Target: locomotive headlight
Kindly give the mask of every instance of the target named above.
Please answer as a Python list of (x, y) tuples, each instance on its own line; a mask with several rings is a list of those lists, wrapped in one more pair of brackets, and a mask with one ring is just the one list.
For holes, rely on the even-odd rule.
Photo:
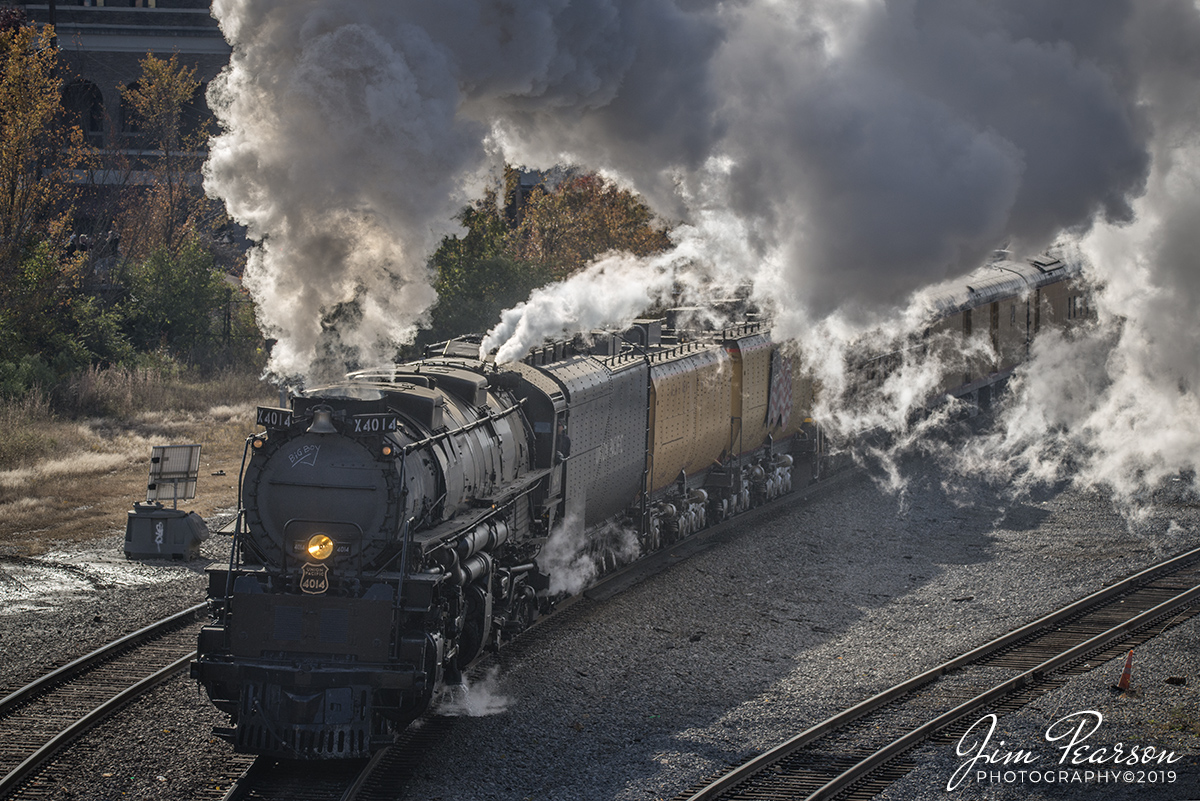
[(322, 560), (326, 559), (333, 553), (334, 547), (334, 543), (331, 538), (324, 534), (316, 534), (309, 539), (307, 546), (307, 551), (310, 556), (318, 560)]
[(381, 452), (383, 456), (388, 457), (392, 456), (394, 452), (393, 448), (390, 444), (386, 444), (381, 448)]

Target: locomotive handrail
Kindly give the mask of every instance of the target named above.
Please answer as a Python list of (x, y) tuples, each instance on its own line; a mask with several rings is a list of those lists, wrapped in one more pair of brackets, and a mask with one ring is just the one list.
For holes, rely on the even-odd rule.
[(453, 435), (463, 433), (503, 418), (518, 410), (525, 403), (523, 398), (515, 404), (499, 412), (491, 412), (489, 408), (487, 416), (479, 418), (465, 425), (455, 429), (448, 429), (421, 440), (415, 441), (401, 448), (402, 453), (406, 455)]
[[(533, 481), (549, 473), (552, 468), (543, 468), (523, 474), (531, 483), (515, 490), (508, 494), (503, 494), (486, 499), (480, 499), (488, 502), (492, 508), (475, 510), (474, 516), (446, 521), (460, 524), (460, 529), (444, 537), (446, 543), (463, 533), (505, 512), (520, 498), (533, 492), (536, 488)], [(407, 555), (396, 554), (371, 575), (378, 577), (400, 556), (406, 564)], [(414, 519), (410, 518), (405, 524), (410, 530), (406, 532), (404, 547), (411, 541), (411, 528)], [(425, 532), (434, 531), (435, 529), (426, 529)]]
[[(232, 596), (232, 577), (235, 567), (238, 562), (238, 555), (246, 510), (243, 503), (243, 489), (248, 456), (250, 451), (252, 441), (258, 437), (253, 434), (246, 438), (237, 486), (237, 511), (233, 520), (234, 527), (230, 547), (229, 567), (226, 573), (226, 583), (224, 596), (227, 601)], [(227, 613), (227, 603), (220, 613), (220, 620), (225, 621)]]

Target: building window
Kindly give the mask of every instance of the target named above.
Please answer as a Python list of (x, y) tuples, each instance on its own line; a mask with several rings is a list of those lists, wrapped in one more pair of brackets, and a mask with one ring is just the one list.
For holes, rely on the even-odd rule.
[(189, 102), (183, 105), (181, 112), (181, 134), (190, 141), (201, 140), (197, 143), (203, 148), (207, 146), (207, 138), (218, 135), (220, 131), (215, 117), (207, 105), (206, 98), (207, 84), (202, 83), (198, 86)]
[(105, 112), (102, 93), (95, 83), (84, 80), (77, 80), (64, 87), (62, 104), (70, 124), (79, 126), (89, 144), (98, 147), (103, 146)]

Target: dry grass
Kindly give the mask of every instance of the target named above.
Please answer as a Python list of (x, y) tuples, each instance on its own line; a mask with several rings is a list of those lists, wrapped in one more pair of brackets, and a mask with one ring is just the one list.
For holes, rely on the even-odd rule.
[(135, 501), (145, 500), (151, 445), (201, 443), (201, 469), (196, 500), (179, 505), (204, 517), (234, 506), (245, 437), (254, 429), (254, 406), (278, 403), (270, 387), (251, 376), (226, 375), (201, 381), (142, 371), (93, 371), (74, 385), (76, 412), (102, 410), (103, 416), (70, 417), (54, 413), (40, 395), (0, 410), (0, 523), (0, 554), (36, 555), (65, 544), (92, 540), (124, 531), (127, 513)]

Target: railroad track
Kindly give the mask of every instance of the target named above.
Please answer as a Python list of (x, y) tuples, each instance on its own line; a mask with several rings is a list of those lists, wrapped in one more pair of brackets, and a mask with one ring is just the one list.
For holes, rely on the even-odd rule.
[(732, 801), (736, 799), (870, 799), (915, 766), (904, 755), (931, 737), (959, 737), (985, 710), (1000, 713), (1015, 710), (1044, 693), (1064, 684), (1068, 675), (1087, 671), (1200, 611), (1200, 549), (1195, 549), (1130, 577), (898, 685), (816, 725), (725, 774), (681, 794), (674, 801)]
[(188, 666), (194, 656), (199, 619), (206, 615), (206, 604), (198, 604), (120, 639), (62, 666), (0, 700), (0, 790), (0, 798), (39, 797), (36, 773), (71, 742), (120, 707)]
[(220, 798), (224, 801), (390, 801), (452, 725), (453, 719), (430, 713), (424, 716), (398, 736), (395, 744), (379, 751), (369, 760), (326, 761), (314, 763), (258, 757)]
[[(210, 791), (203, 798), (217, 801), (384, 801), (392, 799), (435, 744), (453, 725), (454, 718), (440, 716), (434, 711), (425, 715), (398, 736), (397, 743), (379, 752), (370, 760), (310, 763), (239, 755), (224, 773), (231, 778), (214, 778), (212, 785), (229, 789), (223, 793)], [(611, 572), (580, 593), (558, 602), (554, 613), (536, 620), (531, 630), (568, 626), (580, 600), (604, 601), (695, 554), (737, 536), (748, 525), (781, 513), (794, 504), (837, 487), (854, 473), (846, 469), (821, 482), (799, 488), (773, 501), (715, 524), (667, 546), (657, 553)], [(468, 672), (469, 685), (477, 681), (496, 664), (496, 654), (489, 653), (476, 662)], [(504, 647), (504, 654), (511, 658), (531, 643), (527, 632)]]

